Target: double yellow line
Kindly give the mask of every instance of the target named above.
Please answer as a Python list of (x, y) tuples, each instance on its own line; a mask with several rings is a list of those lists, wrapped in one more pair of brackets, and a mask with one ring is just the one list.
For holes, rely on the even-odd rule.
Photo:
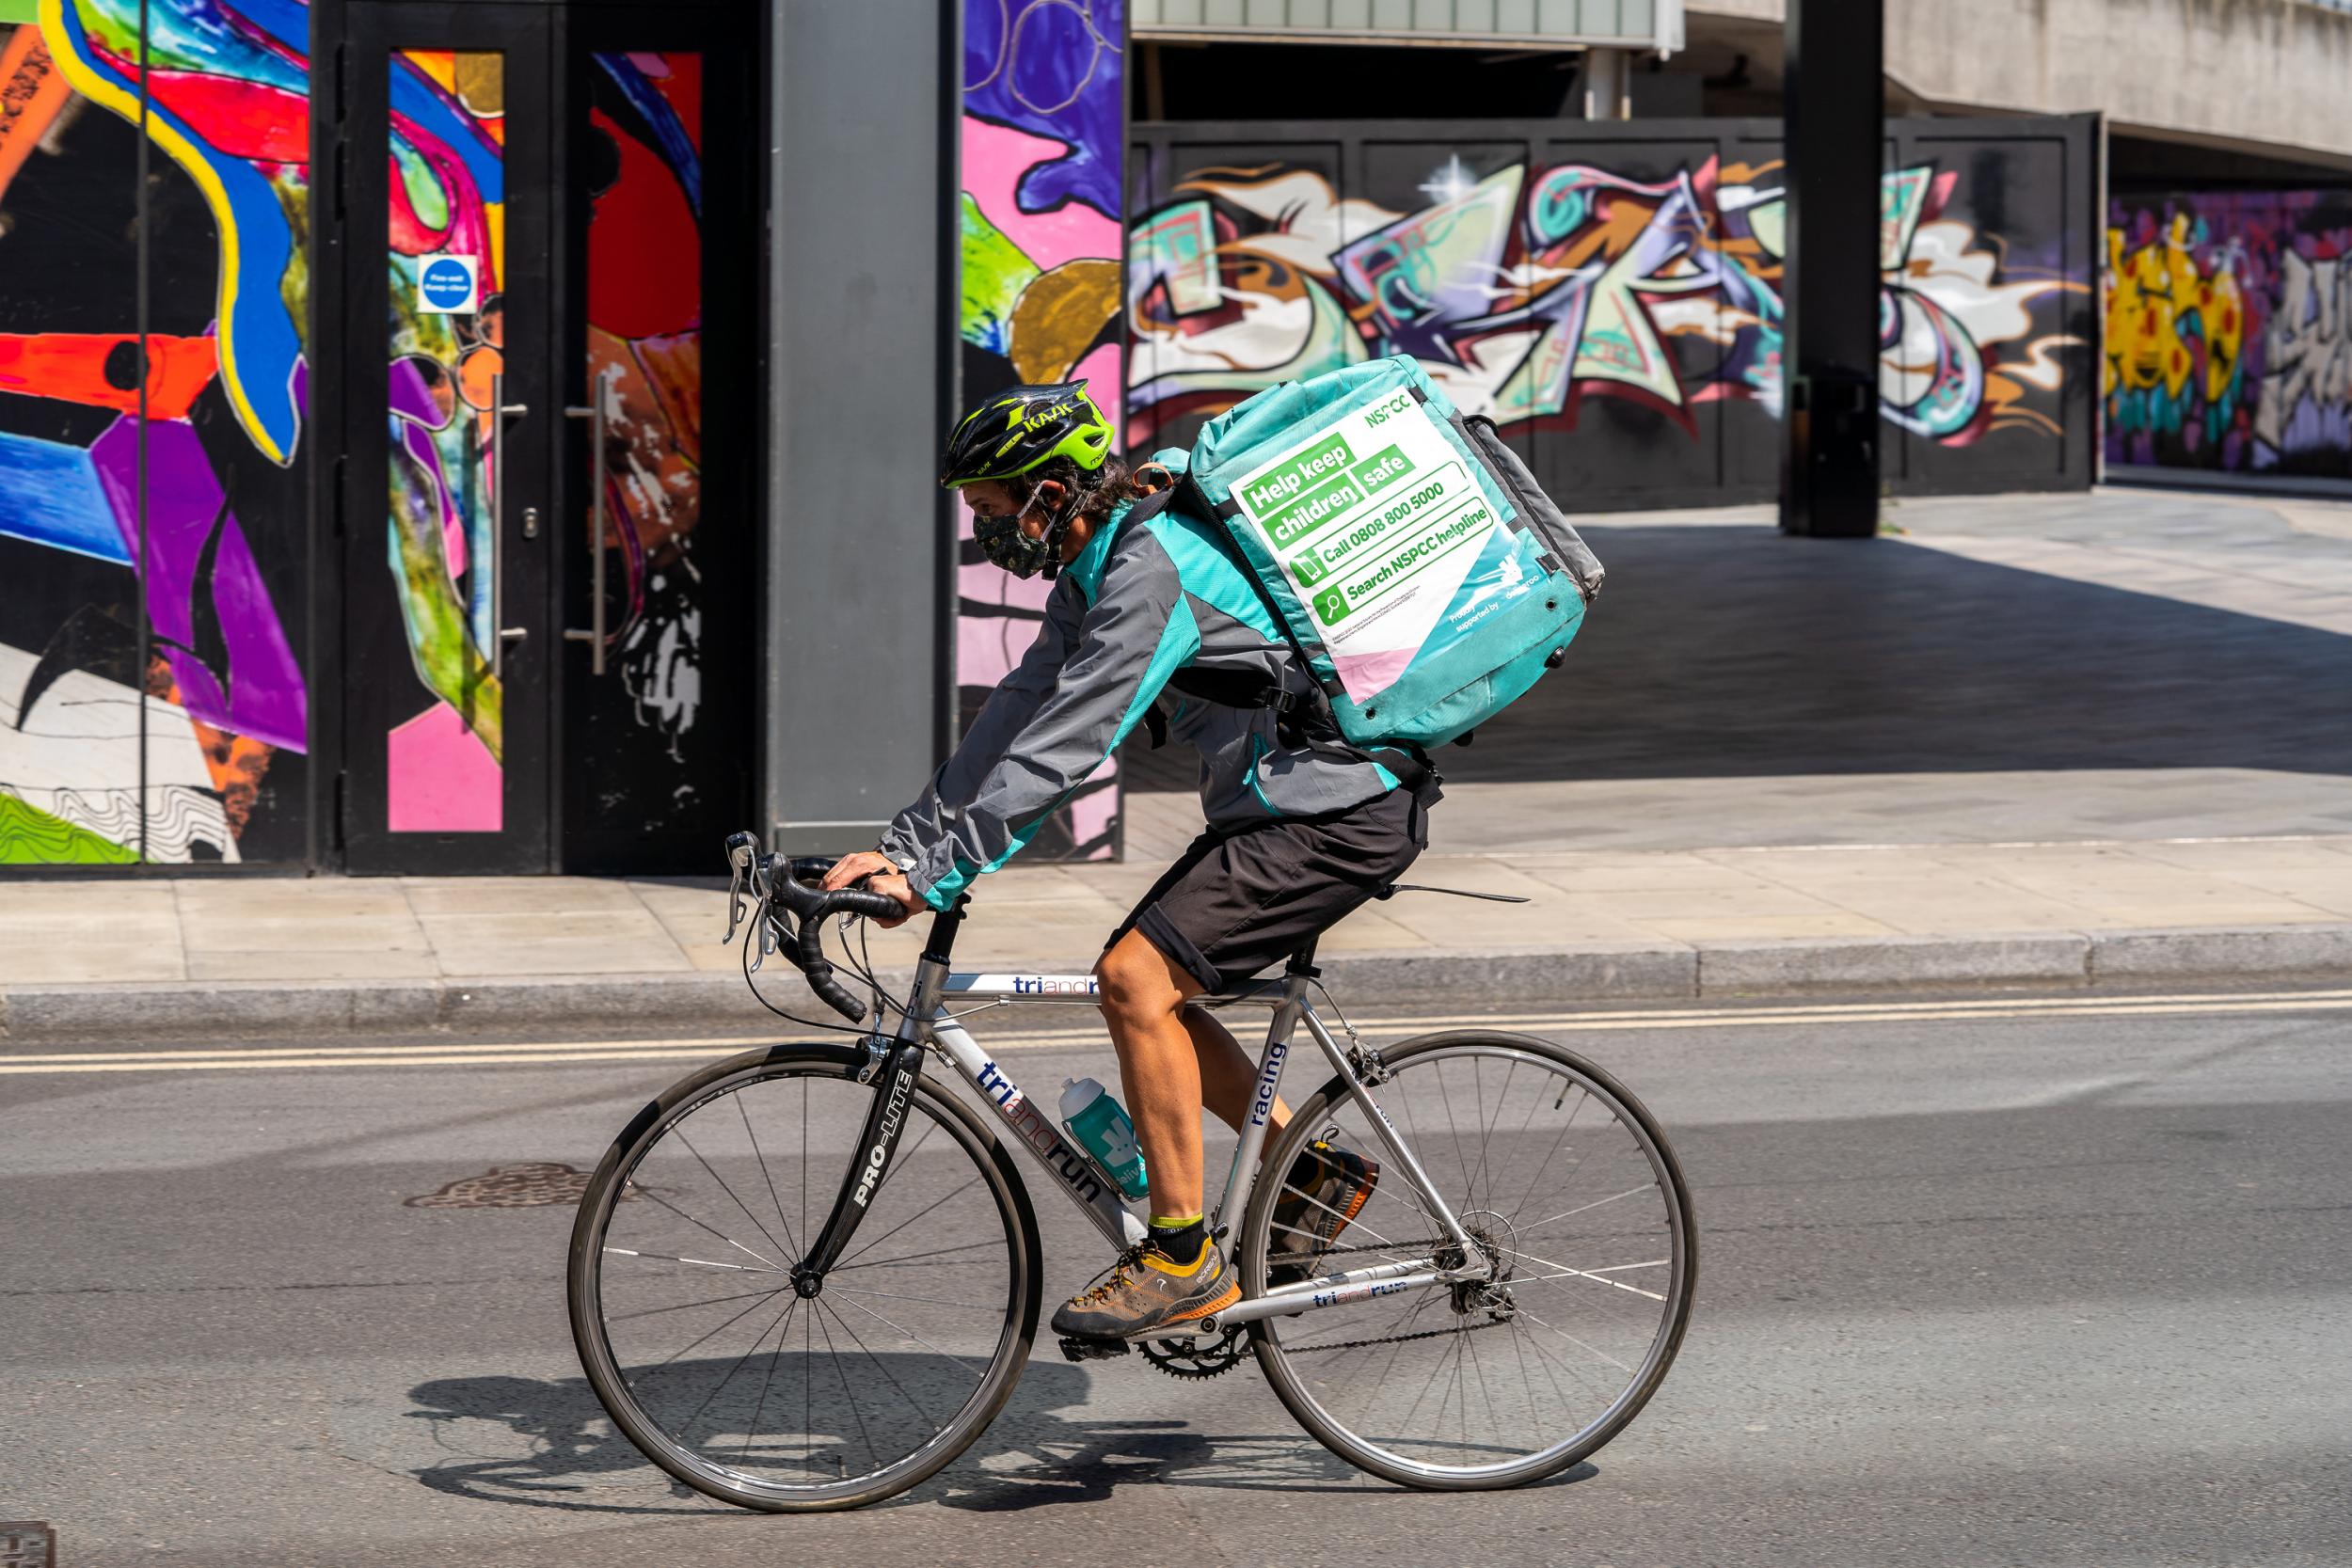
[[(1439, 1028), (1480, 1027), (1557, 1034), (1769, 1027), (1842, 1027), (1951, 1022), (2136, 1017), (2222, 1016), (2352, 1011), (2352, 990), (2146, 995), (2062, 995), (1915, 1002), (1746, 1005), (1664, 1008), (1364, 1017), (1354, 1020), (1359, 1029), (1384, 1040)], [(775, 1043), (776, 1034), (688, 1038), (543, 1042), (382, 1044), (363, 1042), (302, 1046), (258, 1045), (204, 1049), (18, 1053), (0, 1046), (0, 1075), (415, 1067), (488, 1067), (710, 1060), (739, 1048)], [(978, 1038), (992, 1053), (1108, 1043), (1100, 1027), (983, 1034)]]

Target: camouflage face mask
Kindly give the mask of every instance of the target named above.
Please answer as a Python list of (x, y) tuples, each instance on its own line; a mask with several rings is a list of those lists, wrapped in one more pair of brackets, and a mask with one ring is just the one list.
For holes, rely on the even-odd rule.
[(1057, 578), (1061, 564), (1059, 544), (1067, 529), (1069, 511), (1075, 506), (1074, 497), (1061, 518), (1048, 522), (1040, 538), (1030, 539), (1020, 527), (1035, 499), (1013, 516), (975, 516), (973, 533), (985, 557), (996, 566), (1025, 580), (1042, 572), (1048, 581)]

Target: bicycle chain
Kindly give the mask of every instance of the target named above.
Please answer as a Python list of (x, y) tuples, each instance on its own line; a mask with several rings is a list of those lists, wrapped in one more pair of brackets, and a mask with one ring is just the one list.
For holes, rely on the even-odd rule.
[(1509, 1320), (1490, 1320), (1486, 1322), (1422, 1331), (1410, 1334), (1327, 1343), (1282, 1347), (1284, 1354), (1292, 1354), (1372, 1346), (1386, 1343), (1399, 1343), (1454, 1334), (1461, 1334), (1493, 1327), (1507, 1326)]

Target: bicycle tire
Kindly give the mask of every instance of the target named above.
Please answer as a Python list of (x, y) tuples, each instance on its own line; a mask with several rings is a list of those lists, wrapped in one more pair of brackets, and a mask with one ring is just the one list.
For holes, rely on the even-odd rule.
[[(797, 1076), (810, 1082), (853, 1079), (869, 1060), (861, 1049), (811, 1044), (757, 1049), (705, 1067), (670, 1086), (638, 1113), (603, 1156), (583, 1194), (572, 1235), (567, 1270), (567, 1302), (574, 1338), (588, 1383), (618, 1430), (660, 1469), (705, 1495), (748, 1509), (778, 1513), (839, 1511), (869, 1505), (913, 1488), (955, 1460), (987, 1429), (1010, 1397), (1028, 1358), (1041, 1305), (1041, 1248), (1034, 1211), (1016, 1166), (994, 1135), (961, 1100), (929, 1078), (918, 1083), (914, 1103), (968, 1156), (1006, 1229), (1009, 1286), (1002, 1332), (969, 1397), (929, 1440), (885, 1465), (835, 1483), (800, 1486), (768, 1481), (694, 1451), (645, 1409), (615, 1353), (602, 1309), (604, 1259), (614, 1210), (647, 1156), (692, 1113), (750, 1086)], [(884, 1179), (883, 1193), (914, 1148), (912, 1135)], [(778, 1299), (793, 1295), (788, 1284), (767, 1291)], [(815, 1371), (805, 1365), (802, 1372), (813, 1394)], [(840, 1171), (828, 1173), (829, 1186), (837, 1186)]]
[[(1298, 1422), (1326, 1448), (1359, 1468), (1403, 1485), (1428, 1490), (1495, 1490), (1522, 1485), (1558, 1474), (1584, 1460), (1620, 1433), (1654, 1395), (1670, 1369), (1688, 1326), (1697, 1275), (1698, 1245), (1692, 1200), (1678, 1161), (1647, 1110), (1606, 1070), (1552, 1042), (1498, 1030), (1450, 1030), (1415, 1037), (1380, 1053), (1389, 1073), (1402, 1077), (1419, 1064), (1451, 1053), (1486, 1050), (1542, 1060), (1594, 1092), (1632, 1130), (1652, 1171), (1672, 1236), (1669, 1295), (1645, 1357), (1631, 1381), (1595, 1420), (1581, 1424), (1568, 1438), (1510, 1462), (1486, 1466), (1438, 1466), (1409, 1461), (1391, 1448), (1352, 1431), (1319, 1400), (1282, 1338), (1286, 1323), (1311, 1323), (1325, 1313), (1295, 1314), (1252, 1324), (1253, 1352), (1273, 1390)], [(1264, 1170), (1284, 1173), (1343, 1102), (1352, 1108), (1343, 1080), (1334, 1075), (1304, 1102), (1268, 1150)], [(1284, 1189), (1281, 1180), (1261, 1180), (1242, 1223), (1239, 1259), (1246, 1293), (1259, 1295), (1266, 1287), (1273, 1209)], [(1462, 1212), (1461, 1197), (1432, 1171), (1450, 1206)], [(1328, 1261), (1333, 1270), (1374, 1260), (1351, 1256)], [(1442, 1337), (1441, 1329), (1409, 1335), (1417, 1340)], [(1461, 1396), (1466, 1426), (1471, 1402), (1467, 1389)], [(1350, 1341), (1301, 1350), (1346, 1349)], [(1403, 1184), (1402, 1174), (1389, 1172), (1382, 1179)], [(1362, 1238), (1342, 1233), (1342, 1245)], [(1404, 1137), (1421, 1157), (1415, 1136)]]

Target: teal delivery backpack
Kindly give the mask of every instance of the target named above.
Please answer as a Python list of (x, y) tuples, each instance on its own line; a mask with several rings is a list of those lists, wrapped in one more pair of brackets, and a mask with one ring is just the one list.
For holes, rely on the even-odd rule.
[(1183, 472), (1187, 506), (1218, 520), (1322, 687), (1343, 736), (1356, 747), (1435, 746), (1457, 738), (1512, 703), (1562, 658), (1604, 576), (1601, 566), (1488, 420), (1464, 418), (1413, 359), (1400, 355), (1264, 389), (1204, 426), (1188, 454), (1164, 453), (1159, 461)]

